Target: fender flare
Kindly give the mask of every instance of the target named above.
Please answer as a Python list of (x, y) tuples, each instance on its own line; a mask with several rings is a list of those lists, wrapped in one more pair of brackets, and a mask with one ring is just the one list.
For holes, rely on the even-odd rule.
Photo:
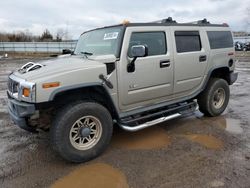
[(107, 98), (108, 98), (109, 102), (112, 106), (111, 106), (115, 114), (114, 114), (116, 118), (119, 118), (118, 111), (115, 105), (113, 100), (110, 95), (107, 89), (108, 88), (105, 88), (103, 84), (99, 82), (94, 82), (90, 83), (87, 83), (68, 86), (66, 86), (59, 88), (55, 90), (50, 94), (49, 101), (53, 101), (57, 95), (63, 92), (69, 91), (77, 89), (92, 88), (98, 87), (101, 88)]
[(220, 65), (222, 66), (215, 66), (210, 69), (207, 75), (206, 79), (203, 84), (203, 85), (200, 90), (201, 93), (206, 87), (210, 79), (213, 72), (218, 69), (223, 68), (227, 68), (228, 70), (228, 72), (230, 72), (229, 67), (224, 65)]

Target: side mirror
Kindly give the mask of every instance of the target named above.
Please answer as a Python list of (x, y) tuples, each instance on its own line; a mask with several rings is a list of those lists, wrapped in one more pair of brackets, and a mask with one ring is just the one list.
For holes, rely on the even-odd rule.
[(146, 46), (142, 45), (135, 45), (131, 47), (131, 53), (132, 57), (136, 58), (139, 57), (144, 57), (148, 55), (148, 51)]
[(72, 50), (68, 49), (63, 49), (62, 52), (62, 54), (72, 54), (74, 52)]
[(146, 46), (142, 45), (135, 45), (131, 47), (131, 55), (133, 58), (131, 62), (129, 63), (128, 63), (127, 67), (127, 71), (130, 72), (134, 72), (135, 70), (135, 62), (138, 57), (144, 57), (148, 55), (148, 48)]

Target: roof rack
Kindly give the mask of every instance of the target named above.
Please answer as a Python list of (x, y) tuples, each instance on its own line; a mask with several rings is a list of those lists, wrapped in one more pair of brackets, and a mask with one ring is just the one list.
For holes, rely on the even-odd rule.
[(176, 21), (171, 18), (173, 17), (169, 17), (165, 19), (164, 19), (151, 22), (149, 23), (178, 23)]
[(187, 22), (187, 24), (210, 24), (209, 20), (208, 22), (206, 18), (202, 19), (204, 20), (200, 20), (191, 22)]
[(225, 23), (221, 24), (216, 24), (210, 23), (205, 17), (204, 19), (191, 22), (179, 22), (179, 23), (172, 19), (172, 17), (168, 17), (168, 18), (163, 19), (151, 22), (147, 22), (129, 23), (124, 26), (183, 26), (200, 27), (229, 27), (229, 25)]
[[(173, 17), (169, 17), (165, 19), (164, 19), (151, 22), (148, 23), (178, 23), (176, 21), (171, 18)], [(184, 23), (185, 24), (210, 24), (209, 20), (208, 22), (206, 18), (204, 18), (204, 19), (196, 21)]]

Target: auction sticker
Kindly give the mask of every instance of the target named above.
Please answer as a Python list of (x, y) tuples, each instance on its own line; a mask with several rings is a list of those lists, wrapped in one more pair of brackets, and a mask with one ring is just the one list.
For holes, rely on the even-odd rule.
[(104, 40), (108, 40), (117, 39), (119, 32), (113, 32), (111, 33), (105, 33), (104, 36)]

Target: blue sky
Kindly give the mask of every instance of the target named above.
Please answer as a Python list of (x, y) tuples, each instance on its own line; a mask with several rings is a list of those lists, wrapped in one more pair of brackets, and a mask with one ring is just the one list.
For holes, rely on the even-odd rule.
[(213, 23), (228, 23), (234, 31), (247, 29), (246, 25), (247, 19), (250, 19), (247, 15), (247, 10), (248, 6), (250, 11), (250, 0), (201, 0), (197, 1), (193, 0), (130, 0), (125, 1), (117, 0), (110, 0), (106, 1), (98, 0), (93, 0), (89, 1), (85, 0), (32, 0), (28, 1), (20, 0), (7, 0), (1, 1), (0, 10), (0, 32), (8, 32), (23, 31), (27, 30), (37, 35), (41, 34), (46, 27), (54, 34), (59, 30), (68, 31), (69, 37), (76, 39), (84, 31), (98, 27), (120, 23), (125, 19), (129, 20), (132, 22), (147, 22), (157, 20), (171, 16), (178, 22), (188, 22), (201, 19), (206, 18)]

